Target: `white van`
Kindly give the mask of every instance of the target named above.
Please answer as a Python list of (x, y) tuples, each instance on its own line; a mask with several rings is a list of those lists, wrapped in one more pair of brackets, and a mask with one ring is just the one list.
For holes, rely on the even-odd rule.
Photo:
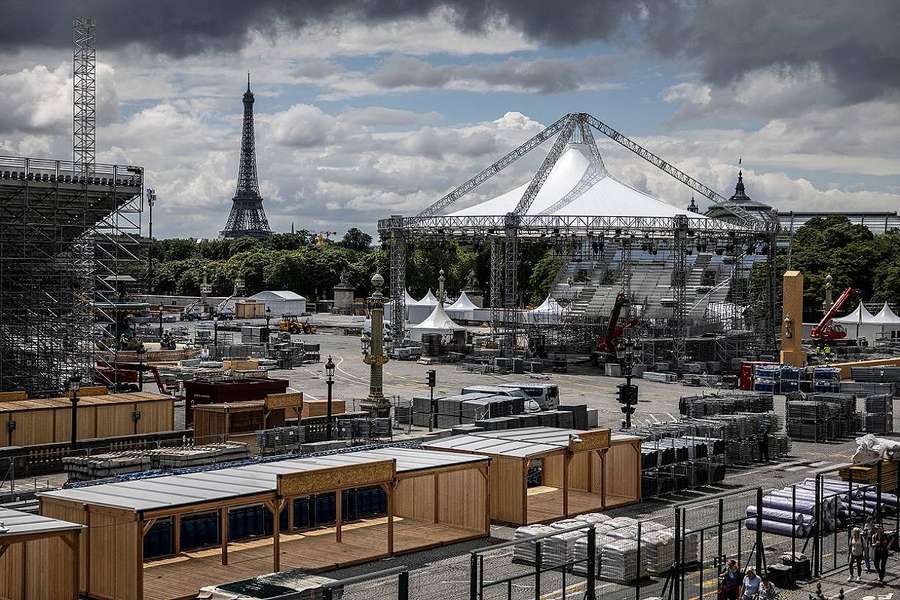
[(524, 392), (527, 398), (536, 401), (542, 410), (556, 410), (559, 406), (559, 390), (557, 384), (535, 383), (500, 383), (497, 387), (508, 389), (518, 389)]

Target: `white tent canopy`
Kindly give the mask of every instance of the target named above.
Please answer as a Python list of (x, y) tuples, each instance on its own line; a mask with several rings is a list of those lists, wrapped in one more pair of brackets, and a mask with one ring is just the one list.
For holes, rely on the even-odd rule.
[(529, 323), (542, 324), (556, 324), (560, 322), (563, 313), (565, 309), (552, 297), (548, 296), (542, 304), (532, 310), (527, 312), (526, 318)]
[(886, 301), (881, 310), (874, 317), (875, 322), (881, 325), (895, 325), (900, 326), (900, 316), (896, 315)]
[(443, 306), (439, 302), (434, 308), (427, 318), (420, 323), (413, 325), (409, 328), (410, 339), (417, 341), (422, 339), (422, 334), (429, 333), (450, 334), (457, 331), (465, 331), (464, 327), (456, 323), (453, 319), (448, 316)]
[(848, 339), (855, 339), (862, 338), (873, 339), (879, 336), (881, 332), (881, 326), (875, 321), (875, 316), (871, 314), (861, 301), (855, 310), (847, 315), (834, 319), (834, 322), (841, 324), (846, 330)]
[[(601, 161), (594, 157), (588, 145), (581, 143), (570, 143), (553, 167), (525, 215), (549, 215), (572, 216), (601, 215), (607, 217), (665, 217), (672, 218), (678, 215), (685, 215), (695, 219), (707, 217), (676, 207), (635, 189), (611, 176)], [(451, 213), (450, 216), (485, 216), (504, 215), (515, 210), (530, 182), (526, 183), (504, 194)]]
[(421, 300), (417, 300), (407, 301), (407, 318), (410, 324), (416, 324), (421, 322), (427, 318), (438, 303), (438, 301), (430, 289)]
[(474, 319), (475, 312), (479, 307), (470, 300), (465, 291), (463, 291), (457, 300), (453, 304), (446, 308), (447, 314), (454, 318), (470, 321)]

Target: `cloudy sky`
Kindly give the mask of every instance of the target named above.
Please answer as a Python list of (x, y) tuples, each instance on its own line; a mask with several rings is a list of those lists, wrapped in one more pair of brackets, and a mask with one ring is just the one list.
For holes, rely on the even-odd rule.
[[(71, 19), (76, 13), (95, 16), (98, 24), (98, 161), (142, 165), (159, 198), (153, 230), (161, 236), (213, 237), (225, 223), (237, 179), (242, 93), (252, 71), (260, 183), (270, 224), (276, 230), (344, 231), (353, 225), (374, 232), (377, 219), (392, 214), (414, 214), (567, 112), (589, 112), (726, 195), (732, 193), (738, 158), (742, 156), (749, 195), (784, 210), (899, 210), (900, 194), (900, 2), (893, 0), (856, 2), (667, 0), (461, 0), (271, 1), (221, 0), (91, 1), (62, 4), (51, 0), (0, 1), (5, 23), (0, 41), (0, 154), (71, 158)], [(597, 138), (611, 174), (672, 204), (687, 205), (691, 191), (610, 142)], [(505, 190), (525, 181), (542, 156), (534, 153), (490, 182), (483, 195)]]

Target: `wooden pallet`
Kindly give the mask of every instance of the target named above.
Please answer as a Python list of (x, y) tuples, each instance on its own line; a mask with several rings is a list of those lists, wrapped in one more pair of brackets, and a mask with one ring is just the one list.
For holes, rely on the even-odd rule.
[[(852, 466), (839, 469), (840, 478), (848, 482), (851, 478), (855, 482), (870, 484), (874, 484), (878, 483), (878, 469), (874, 466)], [(883, 491), (892, 492), (897, 489), (897, 463), (893, 461), (881, 460), (881, 482)]]

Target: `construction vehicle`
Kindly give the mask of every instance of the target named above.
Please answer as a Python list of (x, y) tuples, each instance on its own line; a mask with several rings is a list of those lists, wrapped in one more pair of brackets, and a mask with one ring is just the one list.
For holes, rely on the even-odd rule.
[(616, 297), (613, 307), (611, 311), (607, 331), (597, 340), (596, 349), (601, 358), (615, 357), (617, 343), (625, 331), (639, 324), (639, 319), (634, 319), (628, 320), (619, 326), (619, 321), (622, 309), (627, 301), (626, 295), (621, 291)]
[(308, 320), (302, 321), (295, 315), (283, 315), (279, 324), (279, 332), (288, 332), (292, 334), (316, 334), (316, 327), (308, 322)]
[(810, 336), (817, 344), (823, 344), (845, 338), (847, 334), (846, 330), (839, 324), (833, 321), (834, 317), (849, 300), (858, 294), (857, 290), (853, 288), (846, 288), (828, 310), (820, 321), (811, 331)]

